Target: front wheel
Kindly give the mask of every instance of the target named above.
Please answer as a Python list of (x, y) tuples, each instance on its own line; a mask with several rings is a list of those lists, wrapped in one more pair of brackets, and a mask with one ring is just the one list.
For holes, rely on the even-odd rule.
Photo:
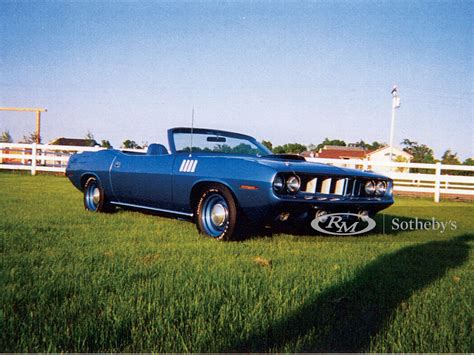
[(96, 177), (89, 177), (84, 186), (84, 205), (85, 209), (94, 212), (111, 212), (114, 207), (107, 203), (104, 191)]
[(236, 227), (238, 216), (238, 209), (231, 193), (228, 189), (222, 186), (217, 185), (209, 187), (202, 192), (198, 203), (195, 212), (196, 225), (200, 233), (205, 234), (217, 240), (232, 240), (236, 239)]

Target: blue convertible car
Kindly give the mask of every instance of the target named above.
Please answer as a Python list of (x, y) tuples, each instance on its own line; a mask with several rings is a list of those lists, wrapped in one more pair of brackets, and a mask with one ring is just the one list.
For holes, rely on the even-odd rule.
[(129, 152), (111, 149), (94, 152), (84, 152), (71, 156), (65, 173), (71, 181), (84, 195), (84, 205), (87, 210), (96, 212), (109, 211), (116, 207), (141, 209), (169, 214), (194, 220), (201, 233), (220, 240), (234, 240), (246, 226), (267, 226), (277, 222), (293, 220), (309, 226), (313, 219), (329, 213), (348, 212), (363, 215), (371, 215), (393, 204), (392, 182), (389, 178), (373, 173), (308, 162), (302, 157), (294, 155), (275, 155), (254, 138), (241, 134), (211, 129), (173, 128), (168, 131), (170, 153), (162, 144), (150, 144), (146, 153)]

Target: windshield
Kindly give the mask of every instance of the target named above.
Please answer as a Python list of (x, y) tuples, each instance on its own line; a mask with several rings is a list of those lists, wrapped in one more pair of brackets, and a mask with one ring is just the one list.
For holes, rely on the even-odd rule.
[[(219, 153), (232, 154), (257, 155), (264, 155), (269, 154), (269, 151), (262, 145), (256, 141), (237, 134), (227, 133), (222, 132), (216, 133), (208, 132), (210, 133), (195, 132), (192, 136), (192, 152), (200, 152)], [(191, 134), (187, 132), (183, 133), (177, 132), (173, 134), (175, 148), (177, 153), (184, 152), (191, 152)]]

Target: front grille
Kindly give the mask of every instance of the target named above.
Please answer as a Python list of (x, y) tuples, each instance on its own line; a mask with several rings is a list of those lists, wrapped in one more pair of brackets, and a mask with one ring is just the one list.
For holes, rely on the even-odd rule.
[(360, 195), (360, 182), (357, 178), (344, 176), (338, 176), (316, 175), (300, 175), (301, 181), (301, 192), (313, 195), (323, 195), (345, 197), (355, 197)]

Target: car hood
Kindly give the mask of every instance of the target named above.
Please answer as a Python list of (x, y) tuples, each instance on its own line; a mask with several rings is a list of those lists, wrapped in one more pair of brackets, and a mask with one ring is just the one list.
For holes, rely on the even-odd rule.
[(383, 175), (368, 171), (363, 171), (355, 169), (337, 167), (331, 165), (306, 161), (303, 157), (291, 155), (270, 155), (258, 157), (246, 155), (235, 155), (231, 154), (227, 155), (221, 154), (217, 155), (208, 153), (196, 153), (192, 155), (194, 156), (202, 158), (219, 159), (232, 159), (244, 160), (256, 163), (271, 169), (277, 172), (292, 172), (297, 173), (320, 174), (347, 176), (371, 178), (383, 178), (387, 179), (387, 177)]
[(258, 163), (276, 170), (279, 172), (311, 173), (335, 175), (360, 176), (370, 178), (387, 178), (384, 176), (373, 172), (347, 168), (338, 167), (321, 163), (309, 162), (305, 160), (294, 160), (290, 159), (286, 160), (277, 156), (275, 157), (269, 156), (256, 159)]

